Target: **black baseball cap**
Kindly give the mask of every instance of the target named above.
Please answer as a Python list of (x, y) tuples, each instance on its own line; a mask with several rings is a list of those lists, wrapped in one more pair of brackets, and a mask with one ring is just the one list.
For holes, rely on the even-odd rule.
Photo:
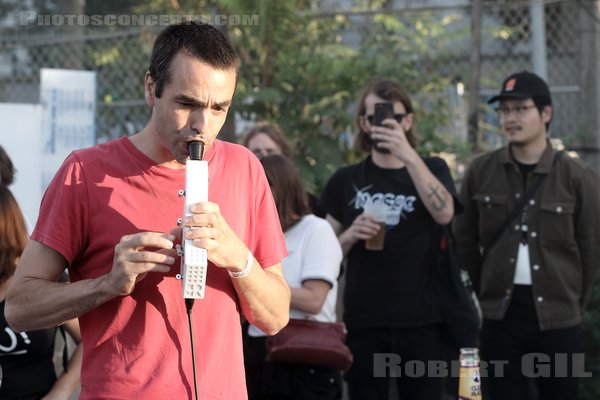
[(535, 74), (528, 71), (521, 71), (523, 72), (514, 73), (504, 80), (500, 93), (489, 100), (488, 104), (504, 99), (525, 99), (530, 98), (544, 100), (549, 104), (552, 103), (550, 91), (548, 85), (542, 78)]

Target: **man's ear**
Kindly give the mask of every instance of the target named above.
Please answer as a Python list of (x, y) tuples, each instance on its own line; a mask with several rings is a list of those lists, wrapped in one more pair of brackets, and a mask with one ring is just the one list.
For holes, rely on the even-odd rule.
[(363, 116), (359, 116), (358, 121), (360, 129), (364, 132), (368, 132), (369, 130), (367, 124), (367, 120), (366, 116), (362, 115)]
[(409, 130), (410, 130), (413, 125), (413, 120), (414, 114), (411, 112), (406, 115), (402, 121), (402, 126), (405, 132)]
[(543, 122), (547, 124), (548, 123), (552, 120), (553, 113), (553, 109), (551, 105), (545, 105), (541, 113), (542, 118)]
[(147, 71), (144, 78), (144, 91), (146, 103), (151, 107), (154, 107), (155, 101), (155, 83), (149, 72), (150, 71)]

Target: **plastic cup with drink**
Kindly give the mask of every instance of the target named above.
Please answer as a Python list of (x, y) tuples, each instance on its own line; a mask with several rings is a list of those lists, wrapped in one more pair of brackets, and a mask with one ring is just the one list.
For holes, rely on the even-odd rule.
[(365, 249), (373, 251), (379, 251), (383, 250), (384, 246), (385, 236), (386, 220), (387, 216), (387, 205), (381, 202), (376, 202), (368, 201), (364, 207), (364, 212), (370, 215), (380, 224), (380, 228), (376, 235), (365, 241)]

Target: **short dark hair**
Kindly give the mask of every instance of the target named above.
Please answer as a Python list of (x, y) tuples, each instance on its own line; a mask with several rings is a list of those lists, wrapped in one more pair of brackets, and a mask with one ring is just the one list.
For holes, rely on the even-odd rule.
[(10, 158), (2, 146), (0, 146), (0, 184), (8, 186), (13, 183), (15, 173), (15, 169), (12, 162)]
[(266, 135), (278, 145), (281, 149), (282, 154), (288, 158), (292, 158), (292, 149), (283, 132), (277, 125), (265, 122), (259, 122), (245, 134), (242, 140), (242, 145), (247, 148), (250, 140), (258, 134), (262, 133)]
[[(373, 94), (387, 101), (396, 101), (402, 103), (407, 113), (413, 113), (414, 111), (410, 98), (405, 90), (397, 81), (387, 78), (376, 77), (369, 80), (363, 89), (361, 96), (357, 104), (356, 117), (356, 122), (358, 129), (358, 133), (355, 139), (355, 148), (360, 151), (371, 152), (372, 144), (367, 133), (362, 130), (360, 122), (361, 118), (366, 117), (366, 110), (365, 99), (369, 94)], [(405, 133), (408, 141), (413, 148), (418, 144), (418, 137), (414, 130), (414, 125)]]
[[(552, 101), (549, 99), (542, 97), (532, 97), (532, 99), (540, 115), (542, 113), (546, 106), (548, 106), (552, 107)], [(546, 132), (548, 132), (552, 118), (545, 124), (546, 128)]]
[(270, 185), (278, 212), (282, 230), (286, 231), (304, 216), (310, 213), (310, 209), (308, 203), (308, 198), (304, 187), (302, 178), (291, 160), (280, 154), (274, 154), (263, 157), (261, 161), (268, 181)]
[(239, 59), (228, 40), (221, 32), (211, 25), (192, 21), (187, 21), (180, 24), (170, 25), (161, 32), (155, 40), (148, 70), (155, 84), (155, 95), (160, 98), (165, 86), (169, 83), (171, 76), (170, 68), (172, 61), (179, 52), (195, 57), (214, 68), (225, 70), (239, 70)]

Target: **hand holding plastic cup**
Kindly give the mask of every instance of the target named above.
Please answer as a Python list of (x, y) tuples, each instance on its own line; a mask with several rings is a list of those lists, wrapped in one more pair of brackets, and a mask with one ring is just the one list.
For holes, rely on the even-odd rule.
[(380, 202), (374, 203), (370, 201), (365, 204), (364, 208), (364, 212), (371, 215), (380, 224), (380, 228), (376, 235), (365, 241), (365, 249), (375, 251), (380, 251), (384, 249), (385, 230), (386, 224), (387, 206), (383, 203)]

